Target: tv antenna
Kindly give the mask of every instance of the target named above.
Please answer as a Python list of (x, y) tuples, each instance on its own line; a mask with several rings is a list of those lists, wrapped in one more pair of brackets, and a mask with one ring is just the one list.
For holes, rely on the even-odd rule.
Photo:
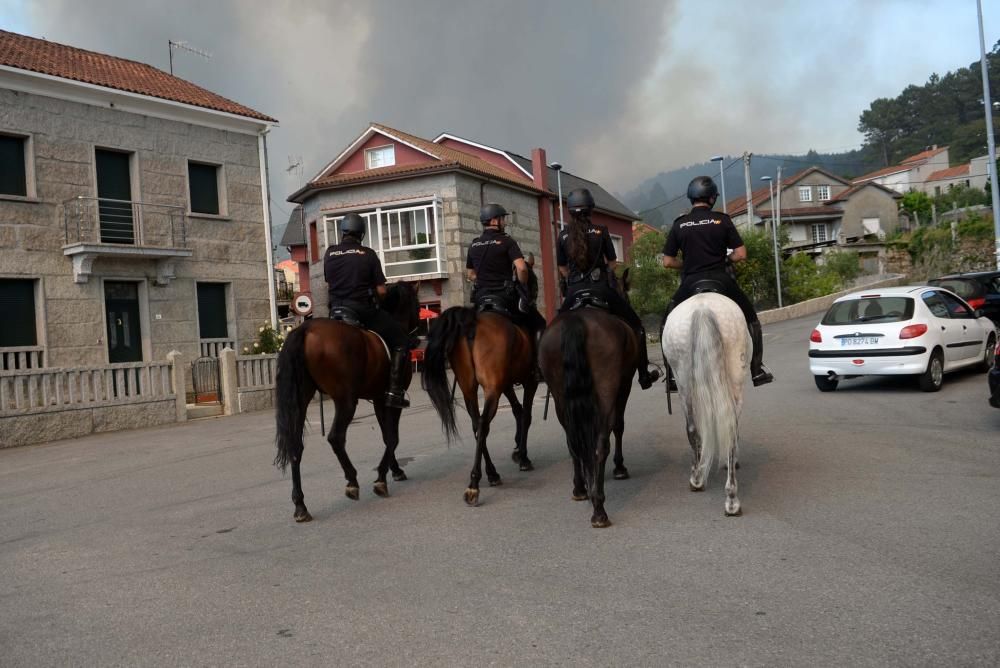
[(203, 57), (206, 60), (211, 60), (212, 54), (203, 50), (194, 47), (183, 41), (174, 41), (168, 39), (169, 65), (170, 74), (173, 75), (173, 53), (175, 49), (181, 49)]
[(289, 165), (286, 169), (286, 173), (298, 176), (302, 174), (302, 156), (298, 156), (294, 157), (288, 154), (288, 161)]

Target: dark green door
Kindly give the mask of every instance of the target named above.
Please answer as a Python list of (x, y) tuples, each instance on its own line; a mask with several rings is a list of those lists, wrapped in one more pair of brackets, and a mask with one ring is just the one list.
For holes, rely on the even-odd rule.
[(95, 154), (101, 239), (102, 243), (135, 244), (135, 236), (131, 186), (130, 154), (120, 152), (96, 149)]
[(110, 363), (142, 361), (142, 341), (140, 325), (140, 314), (138, 294), (138, 284), (130, 282), (104, 282), (105, 299), (107, 318), (107, 337)]

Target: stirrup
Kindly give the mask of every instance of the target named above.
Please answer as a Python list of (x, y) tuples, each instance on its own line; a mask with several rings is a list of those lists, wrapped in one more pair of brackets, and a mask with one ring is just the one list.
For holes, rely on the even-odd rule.
[(752, 376), (752, 382), (755, 387), (773, 382), (774, 378), (773, 374), (770, 371), (765, 365), (761, 364), (759, 373)]
[(398, 394), (387, 390), (386, 395), (386, 405), (393, 408), (406, 408), (410, 407), (410, 403), (403, 392)]

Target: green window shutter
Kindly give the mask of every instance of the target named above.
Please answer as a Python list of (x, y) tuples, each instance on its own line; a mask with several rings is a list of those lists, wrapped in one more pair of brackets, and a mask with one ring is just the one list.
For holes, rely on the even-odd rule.
[(191, 211), (195, 213), (212, 214), (216, 215), (220, 213), (218, 186), (218, 166), (195, 163), (189, 163), (189, 184)]
[(27, 196), (27, 187), (25, 167), (25, 139), (21, 137), (16, 137), (5, 135), (0, 135), (0, 194)]
[(37, 346), (35, 299), (34, 295), (35, 289), (33, 280), (0, 279), (0, 317), (4, 323), (0, 330), (0, 347)]
[(200, 338), (228, 338), (228, 323), (226, 303), (226, 284), (212, 283), (197, 283), (197, 291)]

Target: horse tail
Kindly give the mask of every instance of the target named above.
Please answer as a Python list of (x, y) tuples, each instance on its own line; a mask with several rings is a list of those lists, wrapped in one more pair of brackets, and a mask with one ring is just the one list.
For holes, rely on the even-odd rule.
[(448, 440), (457, 435), (454, 405), (448, 382), (446, 370), (448, 361), (457, 342), (464, 337), (471, 343), (475, 335), (476, 314), (473, 309), (457, 306), (446, 310), (434, 320), (428, 333), (421, 384), (442, 421), (442, 428)]
[(738, 427), (738, 418), (735, 402), (729, 385), (726, 360), (727, 348), (714, 313), (705, 307), (694, 310), (691, 321), (690, 376), (687, 383), (689, 415), (700, 438), (702, 447), (701, 472), (706, 477), (715, 457), (719, 456), (721, 447), (727, 448), (723, 455), (728, 457), (729, 449), (735, 447)]
[(594, 397), (594, 382), (587, 356), (587, 333), (584, 319), (576, 315), (562, 319), (561, 346), (563, 361), (565, 415), (565, 427), (569, 449), (574, 456), (581, 462), (585, 480), (591, 481), (595, 467), (597, 422), (595, 418), (597, 413)]
[(278, 356), (276, 380), (276, 434), (275, 441), (277, 452), (273, 463), (284, 472), (289, 462), (300, 460), (304, 448), (302, 438), (307, 406), (316, 388), (314, 383), (306, 370), (305, 355), (305, 337), (310, 323), (306, 322), (289, 333)]

